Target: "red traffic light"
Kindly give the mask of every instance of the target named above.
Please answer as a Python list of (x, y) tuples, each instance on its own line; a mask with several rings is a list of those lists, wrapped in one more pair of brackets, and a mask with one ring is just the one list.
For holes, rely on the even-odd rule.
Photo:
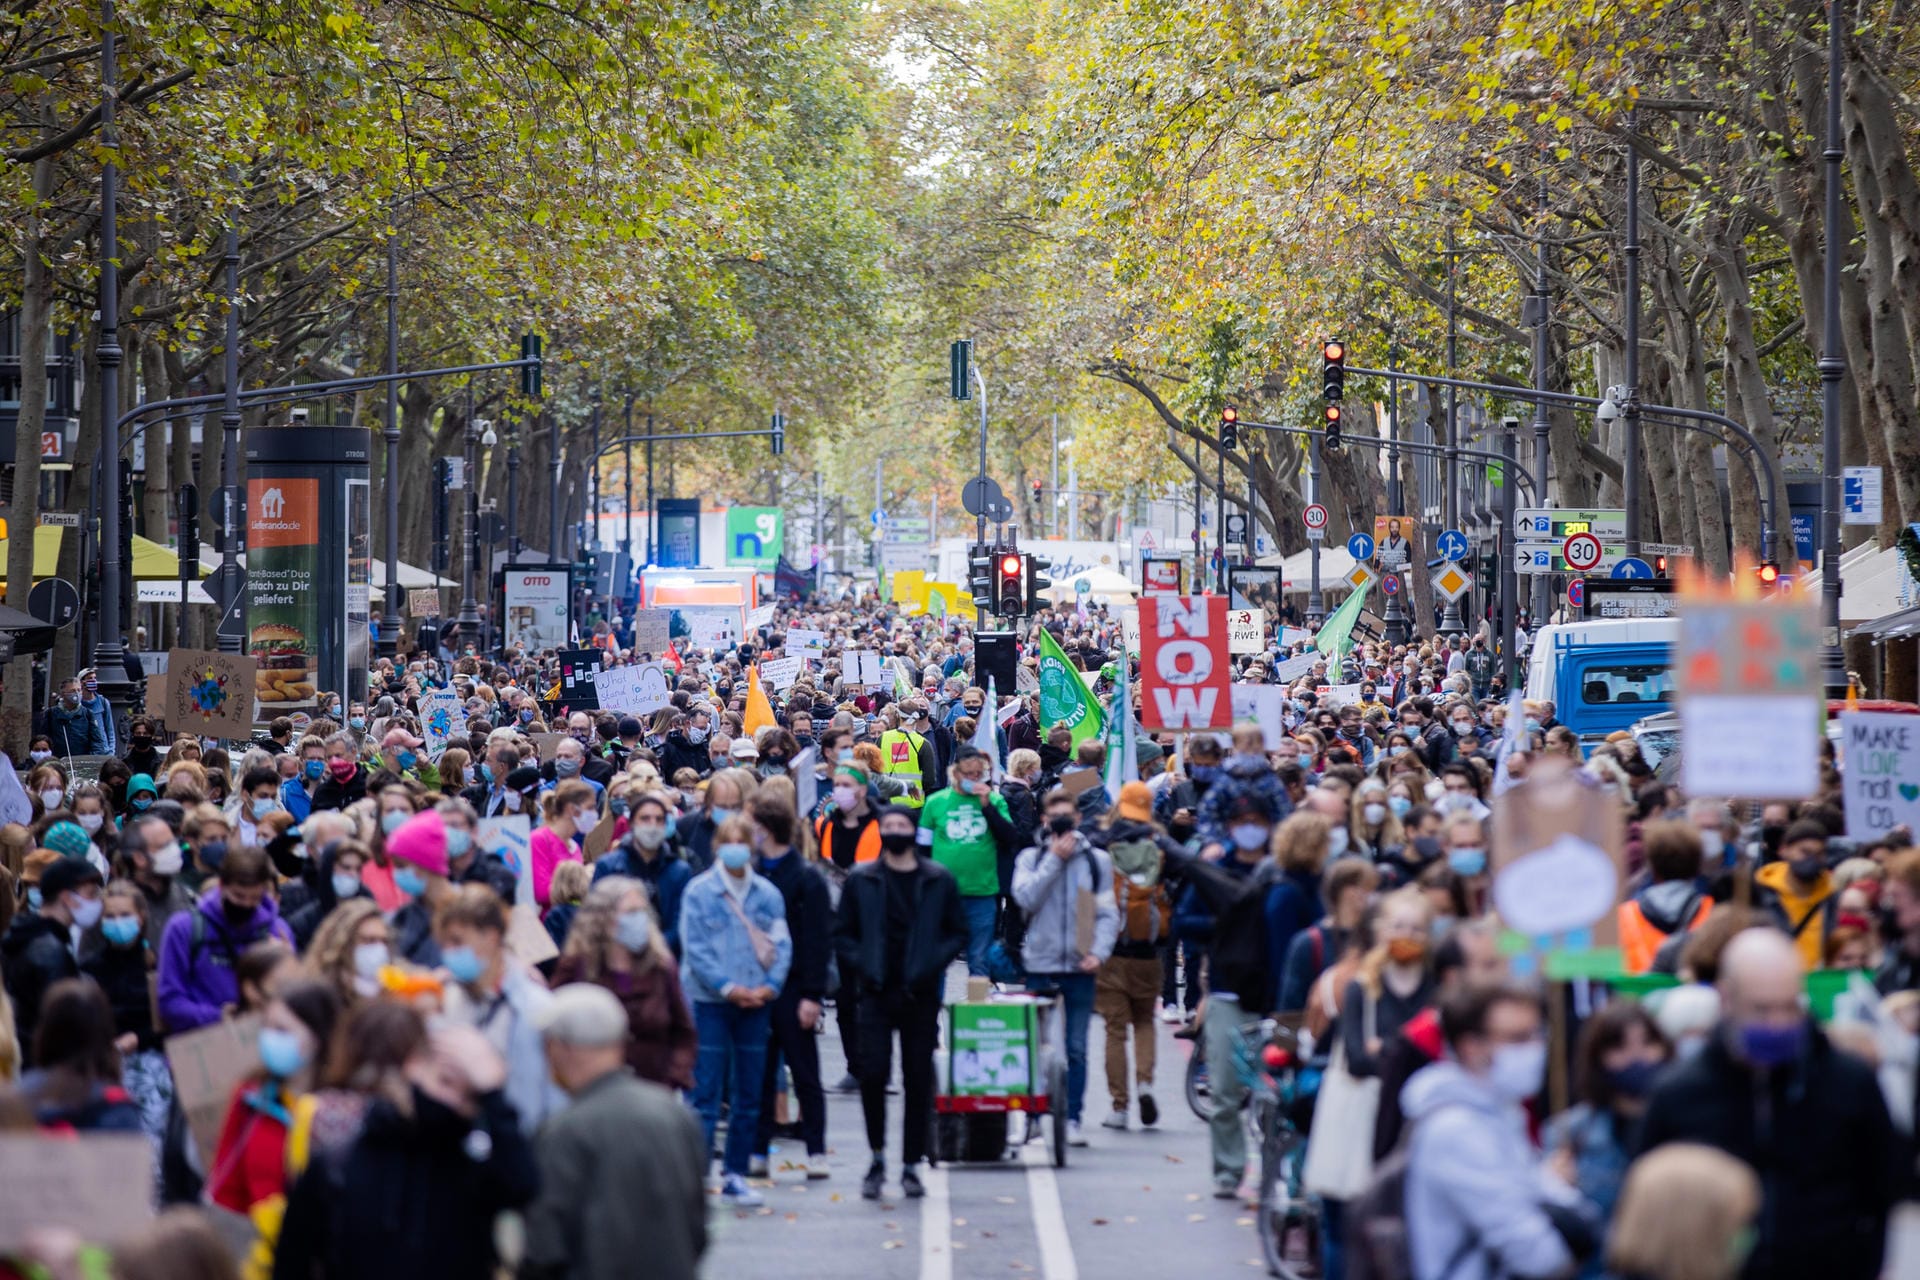
[(1327, 340), (1323, 346), (1323, 358), (1330, 363), (1338, 363), (1344, 361), (1346, 354), (1344, 344), (1338, 340)]
[(1325, 419), (1331, 425), (1337, 426), (1342, 421), (1342, 408), (1338, 405), (1330, 404), (1325, 407)]
[(1231, 405), (1227, 405), (1222, 408), (1221, 413), (1221, 422), (1230, 424), (1237, 422), (1237, 409)]
[(1780, 576), (1780, 567), (1777, 561), (1769, 560), (1762, 563), (1757, 570), (1759, 579), (1763, 584), (1771, 585), (1777, 582)]
[(1022, 569), (1021, 560), (1017, 554), (1009, 554), (1002, 557), (1000, 564), (1001, 574), (1010, 576), (1020, 574)]

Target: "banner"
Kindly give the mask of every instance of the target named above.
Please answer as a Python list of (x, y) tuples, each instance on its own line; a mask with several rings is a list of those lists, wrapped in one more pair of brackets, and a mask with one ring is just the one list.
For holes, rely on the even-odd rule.
[(763, 661), (760, 665), (760, 675), (769, 689), (779, 691), (789, 688), (796, 682), (804, 667), (805, 659), (800, 657), (789, 657), (781, 659)]
[(1104, 715), (1091, 690), (1048, 630), (1041, 628), (1040, 633), (1039, 681), (1040, 687), (1040, 724), (1043, 731), (1058, 725), (1065, 725), (1072, 733), (1072, 745), (1076, 750), (1082, 740), (1102, 734), (1104, 727)]
[(732, 507), (727, 510), (725, 560), (728, 565), (752, 567), (769, 570), (774, 569), (784, 544), (783, 513), (779, 507)]
[(520, 647), (531, 653), (561, 649), (569, 643), (569, 575), (565, 565), (510, 566), (503, 570), (504, 645), (509, 648)]
[(1313, 643), (1318, 652), (1329, 658), (1340, 658), (1353, 648), (1352, 631), (1365, 606), (1365, 599), (1371, 583), (1352, 592), (1333, 614), (1328, 617), (1314, 637)]
[(1227, 599), (1216, 596), (1146, 596), (1139, 603), (1142, 641), (1143, 722), (1152, 732), (1231, 728), (1232, 721), (1227, 626)]
[[(317, 477), (254, 478), (249, 480), (247, 500), (247, 611), (249, 651), (258, 662), (258, 718), (271, 718), (291, 707), (316, 706), (322, 627), (320, 481)], [(245, 713), (249, 721), (257, 715), (250, 706)], [(180, 731), (190, 731), (188, 721), (181, 720)]]
[(1229, 565), (1227, 570), (1230, 606), (1237, 610), (1253, 609), (1262, 611), (1267, 619), (1277, 619), (1284, 605), (1283, 590), (1283, 570), (1277, 566)]
[(255, 696), (277, 716), (280, 706), (301, 696), (311, 699), (311, 690), (289, 678), (296, 673), (284, 668), (257, 672), (253, 656), (173, 648), (168, 656), (167, 706), (162, 716), (170, 731), (226, 738), (246, 738), (252, 734)]
[(1899, 825), (1920, 832), (1920, 716), (1885, 712), (1845, 712), (1840, 716), (1843, 794), (1848, 838), (1862, 842), (1877, 840)]
[(669, 704), (671, 693), (669, 681), (663, 665), (658, 662), (617, 667), (597, 672), (592, 677), (600, 709), (626, 715), (642, 716), (650, 714)]
[(458, 693), (445, 689), (428, 692), (420, 698), (419, 709), (425, 751), (429, 760), (437, 762), (456, 736), (465, 738), (466, 718)]

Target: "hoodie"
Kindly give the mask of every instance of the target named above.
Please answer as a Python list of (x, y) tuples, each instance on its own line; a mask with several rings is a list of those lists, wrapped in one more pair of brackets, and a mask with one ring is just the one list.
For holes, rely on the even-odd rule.
[(248, 947), (273, 937), (294, 945), (293, 934), (271, 895), (263, 899), (244, 926), (234, 929), (227, 922), (217, 886), (202, 895), (194, 911), (181, 913), (169, 921), (163, 936), (158, 969), (158, 1005), (163, 1026), (169, 1034), (183, 1032), (220, 1020), (223, 1006), (239, 1004), (235, 964)]
[(1497, 1276), (1547, 1276), (1567, 1271), (1575, 1259), (1542, 1203), (1590, 1211), (1578, 1193), (1545, 1172), (1528, 1137), (1526, 1113), (1521, 1105), (1505, 1100), (1484, 1081), (1448, 1059), (1422, 1069), (1411, 1077), (1401, 1095), (1402, 1110), (1413, 1127), (1405, 1187), (1405, 1210), (1414, 1275), (1419, 1280), (1490, 1280)]
[(1706, 917), (1713, 905), (1705, 889), (1696, 881), (1689, 879), (1660, 882), (1646, 886), (1617, 909), (1618, 927), (1626, 973), (1643, 973), (1652, 968), (1660, 946), (1670, 937), (1698, 926)]
[(1274, 769), (1263, 756), (1235, 754), (1223, 765), (1218, 779), (1203, 798), (1196, 819), (1196, 831), (1202, 849), (1215, 844), (1230, 848), (1227, 817), (1242, 797), (1253, 797), (1275, 827), (1292, 812), (1292, 804)]
[(1770, 892), (1771, 904), (1795, 942), (1805, 966), (1810, 971), (1824, 967), (1824, 949), (1827, 935), (1832, 926), (1837, 898), (1831, 873), (1823, 870), (1812, 891), (1803, 895), (1792, 883), (1787, 862), (1777, 861), (1760, 868), (1754, 875), (1755, 884)]
[[(1033, 974), (1075, 974), (1085, 954), (1104, 962), (1113, 952), (1120, 924), (1110, 861), (1106, 853), (1094, 847), (1082, 833), (1075, 833), (1075, 853), (1064, 861), (1052, 852), (1050, 837), (1022, 852), (1017, 858), (1011, 895), (1026, 914), (1027, 924), (1022, 957), (1026, 969)], [(1084, 952), (1078, 935), (1079, 903), (1082, 894), (1090, 895), (1094, 904), (1093, 931)]]
[(68, 926), (35, 912), (24, 912), (15, 918), (0, 943), (0, 968), (7, 992), (11, 995), (19, 1047), (30, 1055), (42, 1000), (47, 989), (62, 979), (80, 977), (80, 970), (70, 944)]

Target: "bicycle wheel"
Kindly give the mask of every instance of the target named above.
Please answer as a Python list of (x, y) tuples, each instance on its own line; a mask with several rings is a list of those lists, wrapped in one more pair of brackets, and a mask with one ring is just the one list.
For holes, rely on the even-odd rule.
[(1047, 1075), (1052, 1164), (1057, 1168), (1065, 1167), (1068, 1157), (1068, 1124), (1067, 1069), (1064, 1059), (1053, 1061)]
[(1203, 1121), (1211, 1120), (1213, 1107), (1203, 1040), (1196, 1039), (1192, 1043), (1192, 1052), (1187, 1065), (1185, 1077), (1185, 1092), (1188, 1105), (1197, 1118)]
[(1257, 1225), (1268, 1273), (1283, 1280), (1316, 1280), (1321, 1274), (1321, 1241), (1319, 1215), (1300, 1183), (1306, 1143), (1303, 1136), (1274, 1108), (1267, 1116), (1268, 1122), (1261, 1144), (1261, 1165)]

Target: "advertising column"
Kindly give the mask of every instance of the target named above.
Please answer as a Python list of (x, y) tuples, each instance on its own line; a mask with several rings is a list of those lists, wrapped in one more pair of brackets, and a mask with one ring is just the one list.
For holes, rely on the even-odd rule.
[(364, 699), (367, 685), (369, 431), (357, 427), (255, 428), (248, 433), (247, 538), (248, 647), (258, 663), (255, 678), (255, 717), (264, 719), (295, 710), (313, 711), (327, 694), (336, 693), (347, 701)]

